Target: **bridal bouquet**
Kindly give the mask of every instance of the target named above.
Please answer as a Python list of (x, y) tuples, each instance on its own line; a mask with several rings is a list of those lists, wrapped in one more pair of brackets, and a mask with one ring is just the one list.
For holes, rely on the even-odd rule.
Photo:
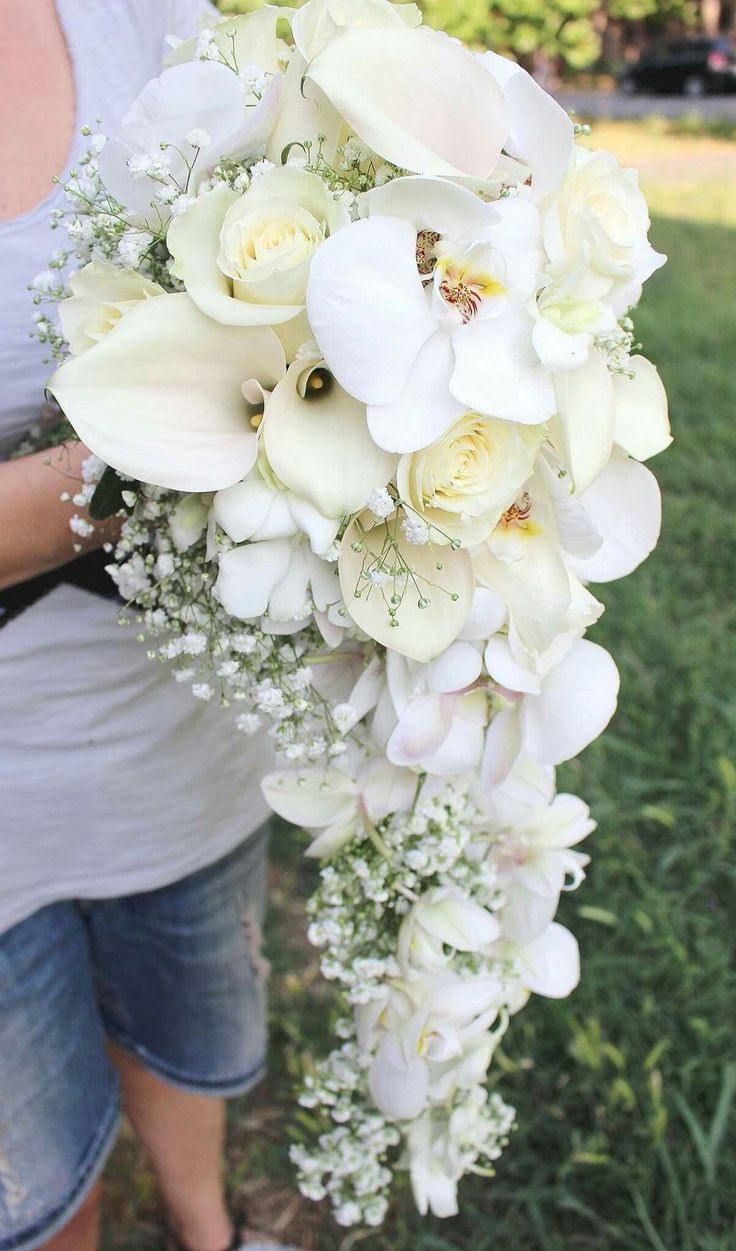
[[(308, 831), (322, 877), (309, 906), (310, 937), (338, 994), (335, 1049), (308, 1075), (300, 1100), (323, 1121), (318, 1140), (291, 1148), (305, 1195), (331, 1198), (341, 1224), (382, 1222), (394, 1169), (408, 1168), (419, 1210), (452, 1216), (465, 1173), (491, 1174), (516, 1118), (488, 1078), (496, 1045), (531, 994), (567, 997), (579, 978), (575, 937), (554, 920), (561, 892), (580, 886), (589, 857), (576, 848), (595, 826), (583, 800), (555, 792), (555, 766), (574, 757), (604, 730), (615, 709), (619, 678), (611, 656), (584, 636), (604, 610), (589, 587), (630, 574), (656, 545), (661, 495), (644, 461), (670, 444), (666, 398), (655, 368), (637, 352), (629, 312), (663, 259), (648, 243), (649, 216), (634, 173), (587, 145), (562, 109), (516, 64), (423, 27), (418, 6), (379, 0), (311, 0), (297, 11), (271, 7), (207, 25), (171, 50), (161, 76), (147, 85), (113, 137), (88, 132), (89, 148), (66, 187), (69, 208), (56, 213), (72, 242), (36, 280), (38, 332), (64, 359), (48, 386), (79, 437), (92, 451), (78, 497), (95, 519), (120, 510), (125, 518), (111, 570), (150, 647), (201, 700), (221, 700), (245, 735), (270, 733), (280, 765), (262, 784), (272, 810)], [(41, 303), (58, 299), (60, 331)], [(78, 513), (71, 524), (82, 535), (93, 523)]]

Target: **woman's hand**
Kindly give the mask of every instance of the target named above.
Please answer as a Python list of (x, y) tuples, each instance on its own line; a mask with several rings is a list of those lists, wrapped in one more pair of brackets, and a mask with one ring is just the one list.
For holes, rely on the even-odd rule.
[(21, 459), (0, 463), (0, 591), (70, 562), (80, 554), (79, 547), (86, 553), (116, 539), (120, 524), (119, 519), (113, 518), (95, 525), (94, 533), (83, 539), (70, 530), (70, 518), (76, 513), (89, 519), (86, 510), (61, 500), (62, 493), (75, 494), (81, 487), (81, 464), (91, 453), (80, 443), (70, 443), (49, 450), (39, 451)]

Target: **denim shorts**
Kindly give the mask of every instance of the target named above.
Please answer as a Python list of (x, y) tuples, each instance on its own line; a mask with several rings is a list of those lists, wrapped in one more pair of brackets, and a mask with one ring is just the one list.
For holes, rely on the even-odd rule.
[(106, 1038), (134, 1054), (156, 1075), (178, 1088), (218, 1097), (246, 1092), (264, 1073), (266, 1044), (264, 963), (259, 948), (265, 897), (266, 837), (262, 831), (217, 863), (165, 888), (129, 897), (85, 902), (61, 902), (45, 907), (0, 936), (0, 1251), (28, 1251), (41, 1245), (69, 1221), (94, 1184), (116, 1139), (121, 1102), (117, 1078), (106, 1052)]

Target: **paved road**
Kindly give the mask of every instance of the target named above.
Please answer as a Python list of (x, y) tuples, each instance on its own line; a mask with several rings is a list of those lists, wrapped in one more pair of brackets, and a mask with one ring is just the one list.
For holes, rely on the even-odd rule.
[(556, 96), (566, 109), (573, 111), (581, 118), (637, 118), (655, 115), (669, 117), (700, 116), (710, 121), (726, 121), (736, 123), (736, 94), (707, 96), (699, 101), (679, 96), (645, 95), (625, 96), (616, 92), (572, 91), (560, 91)]

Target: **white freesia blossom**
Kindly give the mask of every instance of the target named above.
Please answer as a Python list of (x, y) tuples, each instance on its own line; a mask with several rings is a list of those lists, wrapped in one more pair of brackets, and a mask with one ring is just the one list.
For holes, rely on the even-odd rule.
[(307, 280), (311, 259), (323, 240), (349, 222), (347, 210), (336, 202), (317, 175), (289, 167), (271, 169), (259, 177), (242, 196), (224, 185), (198, 197), (169, 227), (167, 243), (174, 259), (174, 270), (197, 305), (212, 318), (227, 324), (249, 325), (278, 324), (293, 320), (304, 310)]
[[(157, 226), (166, 210), (157, 192), (168, 185), (192, 193), (200, 182), (210, 174), (223, 155), (243, 158), (262, 154), (277, 116), (280, 83), (276, 77), (260, 102), (248, 108), (248, 92), (236, 75), (222, 64), (197, 62), (173, 66), (147, 84), (125, 117), (120, 131), (107, 142), (100, 155), (100, 172), (108, 191), (138, 220)], [(204, 130), (210, 142), (199, 149), (187, 143), (186, 136), (194, 128)]]
[(340, 600), (340, 591), (334, 568), (314, 553), (310, 544), (300, 535), (290, 538), (265, 539), (233, 548), (221, 554), (219, 560), (219, 574), (214, 590), (215, 596), (231, 616), (247, 621), (266, 616), (276, 623), (304, 622), (310, 618), (314, 607), (321, 612)]
[(554, 413), (555, 399), (551, 379), (540, 364), (532, 343), (534, 320), (526, 307), (536, 287), (542, 253), (538, 211), (524, 200), (511, 198), (489, 206), (472, 192), (436, 179), (397, 180), (370, 194), (367, 203), (369, 217), (346, 228), (328, 241), (314, 259), (306, 300), (310, 321), (328, 365), (345, 389), (368, 406), (369, 425), (375, 442), (390, 451), (409, 452), (424, 448), (445, 433), (467, 408), (494, 417), (538, 426)]
[(308, 500), (280, 486), (262, 457), (256, 467), (244, 481), (217, 493), (214, 498), (213, 508), (216, 521), (234, 543), (257, 542), (274, 539), (287, 539), (302, 533), (308, 536), (312, 549), (318, 556), (324, 556), (336, 540), (339, 524), (320, 514)]
[(120, 268), (108, 263), (93, 261), (71, 275), (69, 282), (72, 295), (59, 304), (59, 318), (62, 331), (73, 355), (79, 355), (104, 337), (130, 309), (143, 300), (164, 294), (164, 288), (138, 274), (135, 270)]

